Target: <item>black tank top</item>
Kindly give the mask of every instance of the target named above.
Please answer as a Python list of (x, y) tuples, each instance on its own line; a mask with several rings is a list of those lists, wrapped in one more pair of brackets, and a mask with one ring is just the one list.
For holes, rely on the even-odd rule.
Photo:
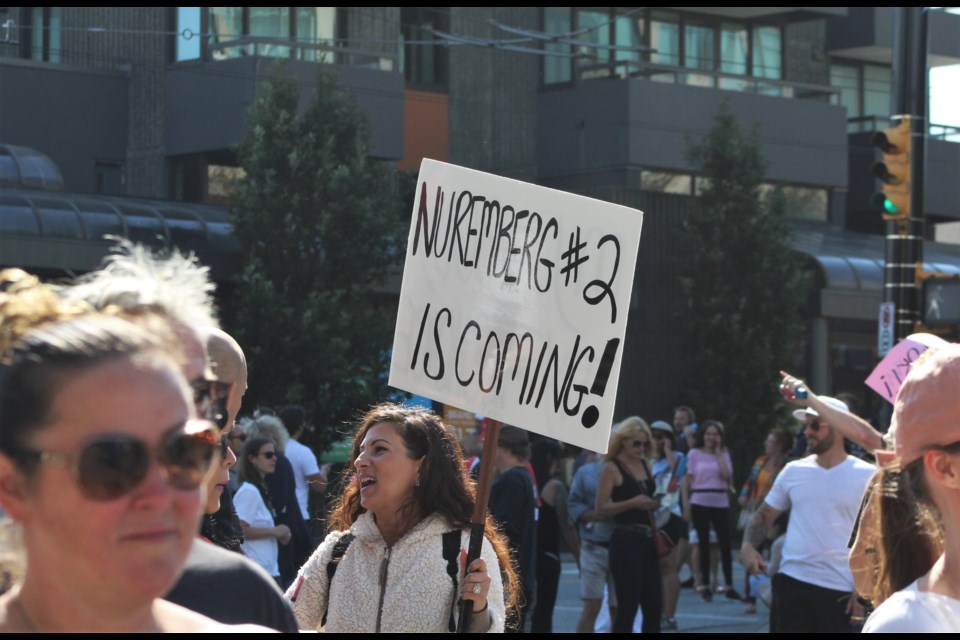
[[(649, 467), (644, 463), (647, 472), (648, 478), (642, 482), (637, 481), (631, 472), (618, 459), (612, 459), (623, 477), (623, 484), (614, 487), (611, 494), (612, 502), (621, 502), (632, 498), (638, 495), (652, 496), (655, 486), (653, 480), (649, 478), (650, 472)], [(631, 509), (615, 515), (613, 519), (616, 524), (635, 524), (650, 525), (650, 518), (644, 510), (638, 509)]]
[(560, 525), (556, 509), (545, 501), (542, 501), (539, 513), (539, 517), (537, 525), (538, 544), (537, 545), (538, 551), (542, 553), (552, 553), (559, 558), (560, 546)]

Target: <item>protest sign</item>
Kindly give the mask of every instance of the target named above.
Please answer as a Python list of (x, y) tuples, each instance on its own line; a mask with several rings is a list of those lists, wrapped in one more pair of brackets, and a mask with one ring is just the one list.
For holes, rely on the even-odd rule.
[(426, 159), (421, 166), (411, 220), (388, 384), (594, 451), (606, 451), (613, 415), (643, 213), (621, 206)]
[(932, 347), (940, 347), (949, 343), (933, 334), (919, 333), (910, 335), (894, 346), (867, 378), (865, 383), (889, 402), (893, 404), (899, 389), (910, 370), (911, 365), (923, 352)]

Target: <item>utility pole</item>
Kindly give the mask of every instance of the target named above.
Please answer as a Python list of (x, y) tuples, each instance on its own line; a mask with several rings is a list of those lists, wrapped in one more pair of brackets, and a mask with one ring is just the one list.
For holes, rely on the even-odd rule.
[(894, 343), (913, 333), (920, 317), (917, 278), (922, 267), (924, 222), (923, 203), (925, 140), (928, 128), (927, 115), (927, 44), (928, 10), (923, 7), (897, 7), (896, 11), (893, 53), (893, 90), (891, 104), (894, 118), (909, 126), (910, 138), (908, 143), (909, 175), (906, 187), (909, 193), (908, 215), (895, 219), (886, 215), (884, 289), (884, 301), (895, 305)]

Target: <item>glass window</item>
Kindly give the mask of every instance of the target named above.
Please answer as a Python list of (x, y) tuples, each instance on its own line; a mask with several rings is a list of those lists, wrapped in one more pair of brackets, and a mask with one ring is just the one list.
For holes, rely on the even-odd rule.
[(57, 63), (61, 62), (61, 51), (62, 47), (61, 40), (61, 31), (62, 11), (62, 7), (49, 7), (48, 10), (49, 19), (46, 31), (48, 56), (46, 61)]
[(194, 60), (200, 58), (200, 36), (202, 32), (201, 21), (201, 7), (177, 7), (177, 33), (175, 43), (175, 61)]
[[(725, 23), (721, 25), (720, 38), (720, 72), (742, 75), (747, 75), (748, 30), (744, 25)], [(747, 80), (723, 77), (719, 79), (719, 88), (730, 90), (741, 91), (747, 89)]]
[(863, 115), (887, 118), (891, 115), (890, 108), (892, 73), (889, 67), (874, 65), (864, 65), (863, 70)]
[[(260, 37), (269, 39), (290, 40), (290, 7), (249, 7), (249, 36)], [(270, 57), (288, 57), (290, 53), (290, 47), (268, 41), (255, 43), (253, 47), (253, 54)]]
[[(635, 50), (623, 49), (614, 50), (615, 61), (622, 61), (641, 62), (643, 53), (641, 49), (644, 45), (644, 21), (642, 17), (634, 16), (616, 16), (614, 24), (615, 45), (632, 48)], [(619, 74), (628, 75), (638, 69), (635, 65), (625, 65), (617, 68)]]
[(830, 86), (839, 89), (841, 105), (845, 107), (848, 119), (861, 116), (860, 93), (858, 87), (859, 70), (855, 66), (836, 64), (830, 64)]
[(80, 212), (80, 216), (86, 228), (87, 240), (102, 240), (107, 235), (124, 235), (124, 229), (122, 221), (118, 213), (104, 203), (84, 200), (76, 200), (75, 203)]
[[(713, 28), (704, 25), (686, 24), (684, 28), (684, 54), (683, 67), (711, 71), (715, 70), (714, 33)], [(701, 86), (713, 86), (714, 80), (712, 76), (697, 74), (686, 74), (686, 83)]]
[(759, 190), (761, 201), (768, 202), (775, 192), (783, 198), (785, 215), (790, 218), (823, 221), (827, 220), (829, 196), (827, 189), (814, 188), (789, 185), (776, 185), (768, 183), (760, 184)]
[(648, 171), (641, 171), (641, 189), (645, 191), (650, 191), (690, 195), (692, 192), (692, 176), (690, 175), (666, 172)]
[[(330, 47), (335, 46), (336, 24), (336, 7), (296, 7), (296, 41)], [(322, 49), (306, 49), (303, 53), (304, 60), (332, 63), (332, 53)]]
[(123, 204), (118, 206), (119, 210), (123, 213), (127, 228), (128, 238), (134, 242), (144, 244), (148, 246), (166, 246), (168, 242), (167, 233), (163, 221), (157, 212), (152, 209), (135, 205)]
[(651, 53), (651, 62), (661, 64), (676, 66), (680, 64), (679, 38), (680, 34), (678, 18), (658, 12), (653, 14), (650, 24), (650, 45), (655, 51)]
[(442, 43), (441, 39), (434, 34), (433, 30), (448, 31), (448, 14), (444, 11), (411, 7), (401, 9), (401, 20), (404, 42), (401, 65), (407, 81), (419, 85), (431, 85), (444, 87), (447, 85), (448, 49), (440, 44), (428, 44), (432, 42)]
[[(552, 84), (570, 82), (572, 77), (571, 59), (562, 55), (554, 56), (544, 56), (544, 84)], [(547, 33), (556, 34), (564, 34), (572, 31), (570, 9), (565, 7), (546, 7), (544, 11), (544, 29)], [(544, 45), (545, 50), (565, 54), (572, 54), (571, 45), (551, 42)]]
[(52, 237), (74, 239), (83, 239), (83, 234), (77, 212), (66, 203), (41, 199), (34, 199), (34, 206), (40, 219), (43, 231), (42, 235), (46, 237)]
[(29, 10), (29, 34), (25, 40), (28, 46), (28, 57), (33, 60), (57, 63), (61, 62), (62, 11), (62, 7), (36, 7)]
[[(603, 45), (610, 45), (610, 31), (609, 27), (610, 19), (606, 11), (596, 10), (576, 10), (578, 32), (576, 39), (581, 41)], [(610, 75), (608, 49), (586, 46), (578, 46), (576, 53), (580, 56), (576, 61), (581, 70), (581, 78), (606, 77)]]
[(6, 183), (16, 185), (20, 183), (20, 175), (18, 166), (14, 157), (4, 149), (0, 149), (0, 183)]
[(214, 60), (220, 60), (239, 57), (244, 53), (240, 47), (214, 48), (220, 45), (237, 40), (243, 36), (243, 7), (209, 7), (209, 42), (211, 49), (211, 55)]
[(720, 40), (721, 44), (720, 55), (720, 70), (727, 73), (746, 75), (747, 71), (748, 32), (745, 26), (735, 24), (725, 23), (721, 27)]
[(753, 29), (752, 56), (753, 76), (761, 78), (782, 79), (782, 40), (781, 29), (777, 27), (766, 27), (758, 26)]
[(0, 194), (0, 232), (18, 234), (39, 235), (39, 223), (29, 202), (21, 198)]

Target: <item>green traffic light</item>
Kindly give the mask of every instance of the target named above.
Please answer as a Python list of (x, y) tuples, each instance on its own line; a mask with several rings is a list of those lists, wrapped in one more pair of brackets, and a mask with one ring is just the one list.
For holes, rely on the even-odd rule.
[(884, 197), (883, 207), (887, 213), (891, 214), (891, 215), (899, 213), (898, 208), (894, 205), (892, 201)]

